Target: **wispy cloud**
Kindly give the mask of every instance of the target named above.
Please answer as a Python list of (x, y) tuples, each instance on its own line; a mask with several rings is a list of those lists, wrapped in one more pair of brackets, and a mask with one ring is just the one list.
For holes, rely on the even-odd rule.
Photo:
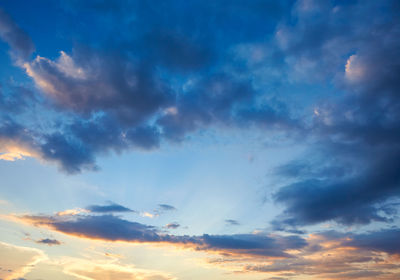
[(18, 279), (22, 277), (29, 272), (30, 272), (35, 265), (47, 259), (47, 257), (43, 251), (36, 249), (27, 247), (17, 246), (11, 244), (0, 242), (0, 255), (1, 261), (0, 274), (0, 278), (5, 280)]

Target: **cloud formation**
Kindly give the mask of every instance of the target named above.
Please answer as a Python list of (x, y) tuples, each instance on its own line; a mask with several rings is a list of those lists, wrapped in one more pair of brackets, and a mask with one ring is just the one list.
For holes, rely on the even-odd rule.
[(307, 276), (325, 279), (368, 279), (372, 277), (384, 280), (397, 278), (400, 265), (400, 248), (397, 244), (400, 229), (395, 227), (357, 233), (333, 231), (323, 231), (306, 235), (302, 234), (282, 235), (272, 233), (232, 234), (212, 235), (206, 234), (194, 236), (168, 234), (155, 227), (131, 221), (112, 215), (98, 215), (87, 213), (88, 214), (54, 215), (35, 215), (13, 216), (16, 221), (27, 223), (34, 226), (85, 239), (113, 242), (120, 241), (130, 243), (161, 244), (210, 253), (208, 259), (209, 264), (228, 267), (233, 271), (240, 272), (256, 272), (275, 277)]
[[(98, 42), (95, 49), (90, 42), (82, 42), (70, 52), (60, 51), (59, 58), (51, 59), (38, 55), (32, 62), (26, 58), (21, 66), (36, 85), (37, 93), (43, 101), (42, 113), (56, 110), (57, 123), (51, 120), (45, 125), (49, 128), (43, 131), (37, 123), (24, 127), (19, 138), (8, 135), (6, 141), (20, 142), (20, 138), (24, 138), (23, 144), (34, 150), (34, 154), (25, 154), (46, 161), (55, 162), (64, 172), (77, 173), (83, 170), (97, 170), (96, 159), (98, 154), (135, 149), (150, 150), (158, 148), (163, 141), (183, 141), (188, 134), (209, 126), (226, 126), (259, 125), (273, 129), (280, 128), (285, 129), (294, 128), (299, 125), (289, 116), (286, 108), (269, 98), (262, 101), (264, 93), (255, 89), (250, 79), (240, 78), (226, 67), (226, 63), (217, 58), (224, 56), (219, 52), (239, 42), (253, 40), (263, 35), (262, 29), (248, 33), (245, 28), (256, 22), (266, 30), (272, 30), (275, 24), (270, 20), (265, 25), (266, 14), (276, 18), (286, 4), (260, 1), (250, 4), (243, 2), (232, 3), (232, 9), (225, 15), (224, 5), (218, 4), (212, 6), (196, 1), (189, 5), (182, 5), (186, 11), (179, 14), (194, 15), (201, 11), (225, 17), (230, 22), (242, 21), (242, 35), (238, 38), (237, 28), (232, 29), (209, 16), (194, 22), (192, 16), (162, 18), (165, 7), (141, 4), (134, 2), (121, 9), (121, 3), (116, 4), (106, 1), (103, 5), (112, 7), (110, 16), (121, 24), (117, 28), (128, 32), (116, 39)], [(84, 5), (71, 1), (69, 8), (78, 14), (89, 9), (101, 18), (102, 13), (109, 13), (93, 3)], [(17, 116), (6, 115), (15, 126), (22, 126), (28, 116)], [(132, 31), (131, 12), (136, 14), (136, 18), (145, 28)], [(15, 26), (9, 33), (18, 35), (22, 31), (7, 17), (8, 26)], [(172, 14), (182, 7), (173, 1), (168, 8)], [(243, 13), (251, 14), (252, 22), (243, 19)], [(3, 36), (4, 40), (13, 47), (13, 42)], [(114, 34), (114, 30), (101, 30)], [(133, 39), (126, 34), (135, 34)], [(212, 29), (210, 24), (216, 24)]]
[(18, 217), (19, 220), (39, 227), (46, 227), (52, 230), (66, 234), (84, 238), (108, 241), (121, 241), (137, 243), (164, 243), (196, 250), (213, 251), (219, 253), (237, 255), (250, 255), (270, 257), (291, 257), (285, 250), (296, 249), (300, 249), (306, 245), (305, 240), (297, 236), (279, 236), (260, 234), (209, 235), (205, 234), (201, 236), (183, 236), (166, 234), (155, 227), (136, 222), (132, 222), (113, 215), (73, 215), (37, 216), (27, 215)]
[[(315, 106), (311, 132), (315, 138), (313, 149), (301, 159), (282, 166), (277, 173), (291, 182), (281, 187), (273, 196), (274, 201), (285, 206), (285, 210), (273, 223), (276, 228), (292, 227), (310, 225), (328, 221), (334, 221), (346, 225), (370, 223), (374, 221), (390, 222), (397, 210), (396, 204), (391, 203), (400, 197), (399, 154), (400, 116), (397, 111), (400, 105), (398, 94), (400, 84), (394, 76), (400, 72), (399, 56), (395, 54), (400, 46), (399, 34), (400, 24), (398, 15), (399, 7), (394, 1), (369, 2), (365, 5), (359, 2), (336, 5), (314, 1), (299, 1), (293, 10), (293, 16), (299, 21), (294, 25), (282, 24), (277, 35), (284, 53), (289, 53), (290, 61), (297, 63), (300, 70), (308, 75), (333, 82), (338, 89), (347, 93), (340, 98), (329, 98)], [(366, 23), (361, 19), (368, 15), (374, 19)], [(302, 73), (292, 73), (296, 78)], [(347, 31), (342, 32), (346, 25)]]
[[(66, 173), (78, 173), (84, 170), (99, 170), (95, 159), (100, 155), (131, 150), (153, 150), (161, 147), (165, 141), (182, 142), (193, 132), (211, 127), (220, 130), (228, 128), (243, 129), (256, 126), (261, 132), (283, 133), (288, 137), (310, 145), (310, 152), (296, 161), (281, 167), (279, 177), (287, 180), (273, 196), (273, 200), (284, 207), (283, 213), (272, 222), (275, 229), (286, 229), (332, 221), (347, 225), (392, 221), (397, 208), (391, 201), (399, 198), (400, 117), (398, 91), (400, 32), (399, 4), (391, 0), (363, 3), (359, 1), (338, 1), (326, 2), (300, 0), (298, 1), (240, 1), (229, 3), (230, 9), (226, 12), (224, 1), (210, 5), (200, 0), (186, 5), (173, 1), (164, 6), (134, 1), (126, 6), (121, 2), (105, 1), (100, 6), (91, 0), (84, 4), (73, 1), (67, 6), (76, 16), (91, 11), (93, 16), (88, 23), (91, 33), (98, 35), (95, 41), (82, 30), (76, 30), (78, 42), (72, 49), (60, 52), (57, 58), (37, 55), (35, 59), (30, 59), (34, 47), (31, 39), (5, 12), (1, 10), (0, 36), (24, 63), (18, 64), (35, 85), (37, 89), (1, 91), (0, 106), (0, 159), (13, 160), (29, 157), (55, 163)], [(319, 92), (320, 100), (303, 93), (302, 87)], [(288, 91), (300, 92), (294, 101)], [(38, 110), (44, 121), (35, 121)]]

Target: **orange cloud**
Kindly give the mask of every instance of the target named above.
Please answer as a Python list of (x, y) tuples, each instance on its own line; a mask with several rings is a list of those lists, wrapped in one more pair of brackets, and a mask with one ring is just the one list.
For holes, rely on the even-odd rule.
[(16, 141), (8, 140), (1, 140), (0, 138), (0, 160), (13, 161), (21, 159), (23, 159), (26, 157), (38, 157), (37, 153), (32, 148), (25, 145)]
[(9, 280), (22, 278), (26, 274), (31, 271), (34, 266), (40, 262), (46, 260), (47, 256), (40, 250), (32, 248), (27, 247), (17, 246), (11, 244), (0, 242), (0, 260), (1, 265), (0, 272), (0, 279)]
[(121, 280), (172, 280), (176, 279), (166, 273), (155, 271), (139, 269), (131, 265), (121, 264), (116, 262), (104, 261), (93, 261), (84, 259), (68, 258), (64, 258), (62, 262), (63, 264), (63, 271), (65, 274), (73, 276), (83, 280), (112, 280), (116, 279)]

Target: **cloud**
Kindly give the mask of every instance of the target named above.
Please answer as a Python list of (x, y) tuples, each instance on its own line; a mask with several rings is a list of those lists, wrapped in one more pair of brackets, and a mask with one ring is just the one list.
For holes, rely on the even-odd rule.
[[(135, 149), (144, 150), (153, 150), (159, 148), (163, 140), (174, 141), (183, 141), (186, 135), (206, 126), (219, 125), (260, 125), (275, 129), (280, 127), (286, 130), (298, 129), (296, 122), (289, 117), (287, 111), (270, 104), (263, 104), (255, 107), (256, 93), (249, 81), (239, 81), (225, 73), (215, 75), (210, 79), (206, 77), (194, 81), (185, 94), (179, 95), (170, 89), (145, 67), (134, 68), (129, 61), (86, 50), (76, 50), (76, 59), (63, 52), (58, 60), (54, 61), (38, 56), (33, 62), (24, 64), (27, 74), (32, 77), (40, 90), (47, 94), (41, 98), (47, 101), (41, 105), (43, 110), (57, 109), (58, 113), (57, 128), (50, 119), (47, 130), (39, 130), (35, 123), (28, 127), (21, 126), (26, 116), (18, 118), (10, 114), (6, 116), (15, 127), (21, 127), (21, 135), (24, 139), (24, 145), (29, 146), (37, 158), (58, 164), (59, 168), (68, 173), (78, 173), (84, 170), (97, 170), (96, 155)], [(7, 141), (20, 141), (16, 136), (7, 135)], [(39, 102), (20, 97), (25, 102)]]
[(63, 258), (63, 272), (74, 277), (81, 279), (86, 279), (90, 280), (103, 279), (106, 277), (109, 279), (114, 279), (129, 280), (133, 279), (154, 280), (173, 280), (177, 278), (175, 278), (166, 273), (161, 272), (157, 271), (147, 270), (137, 268), (132, 265), (122, 264), (114, 262), (106, 261), (99, 261), (83, 259), (73, 258)]
[[(273, 196), (274, 201), (285, 206), (284, 212), (273, 221), (274, 226), (280, 228), (310, 225), (332, 220), (345, 225), (366, 224), (376, 221), (391, 222), (396, 211), (395, 205), (388, 212), (385, 205), (400, 197), (400, 178), (398, 174), (400, 149), (398, 144), (400, 116), (398, 112), (400, 101), (398, 97), (399, 83), (393, 76), (400, 72), (398, 56), (395, 54), (400, 46), (399, 34), (400, 22), (395, 14), (399, 7), (392, 1), (385, 1), (363, 5), (357, 2), (334, 6), (326, 3), (309, 2), (313, 9), (302, 9), (301, 0), (293, 11), (298, 22), (292, 26), (281, 25), (280, 30), (286, 41), (281, 47), (285, 55), (295, 64), (305, 58), (316, 65), (305, 72), (309, 76), (331, 81), (338, 90), (342, 90), (346, 93), (339, 98), (328, 98), (317, 106), (316, 113), (312, 120), (311, 131), (314, 138), (311, 150), (300, 159), (280, 167), (277, 174), (288, 181)], [(367, 15), (374, 17), (372, 21), (365, 23), (362, 18)], [(345, 32), (341, 32), (345, 26), (350, 28)], [(349, 22), (344, 26), (342, 20)], [(298, 79), (297, 73), (291, 73)]]
[(0, 8), (0, 38), (8, 44), (11, 48), (11, 54), (14, 59), (23, 61), (29, 58), (34, 51), (35, 47), (29, 35), (20, 28), (7, 13)]
[(319, 279), (369, 279), (373, 278), (380, 279), (392, 279), (397, 277), (398, 261), (391, 254), (392, 252), (385, 250), (371, 250), (362, 246), (358, 246), (350, 243), (355, 242), (359, 239), (371, 238), (371, 242), (375, 235), (391, 235), (390, 230), (383, 230), (381, 231), (359, 234), (332, 232), (325, 232), (309, 235), (306, 240), (308, 245), (301, 250), (294, 258), (290, 258), (274, 261), (268, 264), (257, 264), (254, 262), (242, 269), (246, 272), (259, 272), (284, 278), (289, 275), (296, 276), (315, 277)]
[[(182, 141), (190, 134), (200, 129), (212, 126), (241, 127), (245, 125), (260, 125), (264, 128), (290, 130), (299, 128), (297, 123), (289, 116), (289, 112), (270, 98), (264, 99), (265, 93), (255, 89), (251, 79), (235, 74), (227, 64), (226, 51), (236, 44), (264, 38), (266, 31), (272, 31), (276, 23), (273, 19), (282, 13), (287, 4), (268, 1), (242, 2), (232, 3), (228, 13), (223, 4), (210, 5), (197, 1), (188, 5), (179, 5), (174, 2), (167, 6), (171, 15), (181, 9), (186, 10), (175, 17), (164, 17), (166, 7), (135, 3), (128, 4), (122, 8), (120, 3), (104, 1), (100, 8), (96, 3), (80, 4), (73, 1), (67, 5), (69, 10), (79, 14), (92, 10), (95, 21), (102, 22), (104, 13), (114, 19), (106, 24), (95, 25), (92, 32), (99, 33), (98, 26), (109, 26), (100, 31), (109, 38), (104, 42), (99, 35), (97, 42), (79, 41), (71, 51), (60, 51), (59, 57), (51, 58), (38, 55), (32, 60), (25, 59), (20, 65), (34, 82), (39, 98), (29, 105), (23, 116), (8, 113), (7, 117), (16, 125), (23, 126), (24, 145), (34, 150), (34, 157), (44, 161), (56, 163), (60, 169), (68, 173), (78, 173), (84, 170), (99, 170), (95, 160), (98, 155), (135, 149), (150, 150), (159, 148), (163, 141)], [(38, 124), (34, 117), (37, 113), (45, 115), (44, 124)], [(131, 21), (133, 13), (142, 27), (138, 29)], [(91, 38), (84, 35), (85, 30), (79, 30), (76, 38)], [(19, 99), (20, 104), (28, 102), (28, 97)], [(205, 17), (195, 17), (202, 12), (211, 16)], [(11, 135), (7, 141), (20, 141)], [(0, 99), (0, 105), (12, 102)], [(249, 27), (257, 23), (260, 28), (254, 29)], [(39, 112), (32, 111), (40, 104)], [(227, 21), (215, 20), (222, 17)], [(244, 19), (243, 14), (250, 15)]]
[(0, 242), (0, 254), (1, 260), (0, 275), (0, 279), (9, 280), (21, 278), (26, 274), (31, 271), (34, 266), (40, 262), (47, 259), (46, 255), (40, 250), (32, 248), (26, 247), (16, 246), (11, 244)]
[(291, 249), (300, 249), (306, 246), (306, 242), (303, 238), (296, 236), (268, 236), (260, 234), (237, 234), (233, 235), (204, 235), (205, 248), (209, 250), (220, 250), (228, 254), (232, 254), (260, 256), (281, 257), (283, 258), (291, 256), (284, 251)]
[(0, 85), (0, 107), (3, 115), (9, 113), (14, 115), (21, 114), (25, 111), (30, 109), (29, 107), (36, 103), (39, 103), (36, 96), (34, 92), (23, 86), (13, 84), (10, 82), (5, 85)]
[(22, 159), (26, 157), (39, 157), (37, 150), (37, 145), (33, 135), (30, 133), (22, 126), (12, 120), (5, 118), (0, 126), (0, 159), (4, 160), (13, 161), (17, 159)]
[(135, 212), (135, 211), (118, 204), (114, 203), (110, 203), (109, 205), (91, 205), (85, 208), (90, 212), (95, 213), (106, 213), (125, 212)]
[(381, 235), (382, 239), (386, 235), (391, 236), (390, 230), (373, 231), (362, 234), (347, 233), (332, 231), (327, 231), (308, 235), (304, 238), (307, 245), (295, 250), (290, 250), (292, 257), (288, 258), (278, 258), (266, 260), (262, 257), (258, 257), (254, 255), (250, 258), (234, 256), (225, 256), (209, 260), (210, 264), (218, 265), (223, 267), (227, 267), (239, 273), (261, 273), (270, 277), (265, 279), (290, 279), (298, 277), (303, 278), (332, 279), (369, 279), (373, 278), (384, 280), (395, 279), (398, 275), (398, 252), (391, 252), (382, 248), (378, 250), (371, 250), (362, 246), (350, 244), (360, 239), (369, 239), (373, 240), (375, 235)]
[(175, 211), (177, 210), (174, 206), (166, 204), (158, 204), (158, 207), (151, 212), (145, 211), (140, 212), (139, 214), (144, 217), (151, 218), (159, 217), (161, 215), (167, 212)]
[(231, 219), (227, 219), (226, 221), (225, 219), (225, 222), (227, 225), (236, 226), (241, 224), (236, 220)]
[(18, 220), (40, 227), (45, 227), (58, 232), (83, 238), (94, 239), (108, 241), (121, 241), (137, 243), (155, 243), (168, 244), (198, 250), (214, 252), (224, 254), (275, 257), (285, 258), (291, 256), (284, 251), (292, 249), (300, 249), (306, 245), (305, 240), (297, 236), (284, 236), (260, 234), (210, 235), (206, 234), (199, 236), (183, 236), (166, 234), (152, 226), (126, 220), (113, 215), (89, 215), (56, 216), (32, 216), (28, 215), (17, 217)]
[(400, 193), (398, 187), (400, 181), (400, 177), (397, 171), (400, 166), (398, 159), (398, 153), (391, 156), (387, 155), (381, 161), (370, 167), (359, 175), (351, 176), (350, 178), (338, 179), (331, 178), (323, 180), (312, 179), (298, 182), (284, 187), (278, 190), (274, 196), (274, 200), (287, 206), (283, 216), (283, 223), (298, 225), (302, 225), (313, 224), (325, 221), (334, 220), (340, 223), (349, 225), (354, 224), (366, 224), (372, 221), (385, 221), (389, 220), (380, 214), (380, 203), (385, 201), (388, 197), (398, 196)]
[(159, 204), (158, 207), (159, 205), (159, 210), (162, 211), (173, 211), (177, 210), (174, 206), (166, 204)]
[(92, 239), (104, 241), (121, 241), (135, 243), (162, 244), (211, 253), (218, 255), (218, 259), (209, 259), (209, 263), (215, 265), (229, 266), (233, 271), (265, 273), (272, 276), (285, 278), (291, 275), (312, 276), (324, 279), (351, 279), (355, 277), (364, 278), (375, 276), (379, 279), (391, 279), (395, 278), (400, 249), (396, 244), (399, 233), (399, 228), (389, 228), (378, 230), (358, 233), (331, 231), (324, 231), (302, 236), (298, 235), (284, 235), (260, 233), (248, 234), (201, 235), (193, 236), (171, 235), (151, 226), (129, 221), (113, 215), (96, 215), (88, 214), (75, 216), (32, 216), (28, 215), (15, 217), (19, 221), (81, 238)]
[(61, 245), (61, 242), (55, 239), (54, 239), (44, 238), (46, 239), (41, 239), (36, 241), (36, 243), (41, 244), (45, 244), (49, 246), (57, 245)]
[(0, 140), (0, 143), (2, 147), (0, 155), (0, 160), (13, 161), (23, 159), (27, 157), (33, 157), (35, 154), (35, 152), (30, 150), (29, 147), (24, 147), (24, 145), (13, 141), (7, 140)]
[(164, 226), (165, 228), (170, 229), (176, 229), (181, 226), (179, 225), (181, 224), (174, 222), (173, 223), (169, 223)]
[(93, 50), (77, 50), (75, 57), (71, 57), (63, 51), (57, 61), (38, 56), (33, 62), (23, 64), (26, 72), (43, 92), (60, 107), (85, 115), (101, 111), (106, 111), (115, 116), (124, 124), (137, 124), (158, 111), (172, 97), (167, 86), (144, 67), (140, 67), (117, 55), (113, 56), (102, 53), (97, 53)]
[(400, 246), (398, 242), (396, 242), (400, 233), (400, 228), (394, 228), (392, 229), (384, 229), (377, 231), (354, 235), (350, 240), (344, 242), (344, 245), (353, 246), (362, 249), (373, 251), (382, 252), (380, 251), (386, 252), (389, 254), (395, 254), (400, 255)]
[(73, 209), (69, 209), (62, 211), (56, 213), (57, 216), (65, 216), (76, 215), (81, 213), (90, 212), (89, 210), (81, 208), (75, 208)]

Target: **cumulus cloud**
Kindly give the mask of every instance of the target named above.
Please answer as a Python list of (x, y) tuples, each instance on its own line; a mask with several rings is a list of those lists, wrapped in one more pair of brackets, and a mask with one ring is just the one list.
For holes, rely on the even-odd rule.
[[(312, 61), (318, 62), (315, 69), (308, 69), (307, 73), (313, 77), (315, 74), (332, 81), (338, 89), (344, 90), (347, 94), (339, 98), (329, 98), (318, 105), (312, 124), (312, 131), (314, 138), (313, 152), (304, 155), (310, 159), (300, 159), (280, 167), (278, 171), (279, 176), (288, 179), (290, 183), (282, 186), (273, 196), (274, 201), (286, 207), (283, 213), (272, 222), (276, 228), (303, 226), (333, 220), (344, 225), (365, 224), (375, 221), (390, 222), (396, 210), (396, 206), (386, 207), (390, 200), (400, 197), (398, 169), (400, 115), (398, 109), (400, 105), (398, 95), (399, 83), (394, 76), (400, 71), (397, 51), (400, 46), (399, 34), (400, 22), (396, 14), (399, 7), (392, 1), (385, 1), (363, 5), (357, 2), (334, 6), (324, 3), (309, 2), (313, 9), (300, 9), (302, 0), (293, 12), (299, 21), (296, 25), (280, 27), (287, 38), (287, 44), (281, 48), (294, 60), (300, 60), (305, 57)], [(375, 19), (368, 23), (363, 22), (361, 15), (370, 15)], [(344, 26), (340, 18), (347, 22), (348, 30), (342, 33)], [(315, 21), (315, 17), (328, 19), (323, 22)], [(379, 13), (374, 12), (379, 9)]]
[[(103, 13), (108, 13), (119, 24), (101, 31), (114, 33), (116, 27), (121, 33), (118, 40), (96, 42), (96, 48), (89, 42), (81, 42), (69, 52), (61, 50), (58, 58), (49, 58), (38, 55), (32, 60), (25, 59), (21, 66), (35, 83), (42, 101), (40, 114), (49, 114), (56, 119), (46, 117), (46, 124), (32, 123), (32, 116), (17, 117), (9, 112), (7, 116), (17, 125), (31, 121), (24, 129), (24, 145), (34, 150), (36, 158), (58, 164), (61, 170), (71, 173), (77, 173), (83, 170), (97, 170), (96, 159), (98, 154), (135, 149), (150, 150), (158, 148), (163, 141), (183, 141), (189, 133), (210, 126), (240, 126), (258, 124), (271, 129), (281, 128), (285, 130), (298, 126), (287, 110), (275, 104), (272, 100), (260, 102), (260, 96), (266, 94), (255, 89), (251, 80), (234, 75), (218, 57), (224, 57), (220, 52), (240, 42), (256, 40), (265, 33), (261, 31), (273, 30), (275, 23), (269, 19), (281, 14), (286, 4), (261, 1), (231, 3), (232, 7), (227, 14), (223, 4), (210, 5), (197, 1), (185, 6), (184, 17), (164, 17), (165, 12), (161, 5), (151, 6), (134, 2), (121, 9), (121, 3), (104, 2), (110, 9), (101, 9), (95, 4), (80, 4), (72, 1), (68, 7), (78, 13), (90, 9), (97, 15), (96, 19), (101, 20)], [(200, 21), (193, 21), (194, 15), (202, 11), (220, 18), (223, 14), (228, 22), (243, 22), (240, 26), (242, 33), (228, 24), (226, 26), (212, 17), (201, 17)], [(17, 25), (6, 16), (8, 26), (13, 26), (11, 34), (21, 33)], [(130, 23), (133, 12), (143, 28), (138, 29)], [(171, 15), (181, 6), (174, 2), (167, 6)], [(253, 23), (260, 23), (260, 30), (246, 31)], [(8, 136), (7, 140), (16, 141), (16, 137)], [(252, 15), (244, 20), (243, 13)], [(11, 42), (8, 38), (3, 36), (4, 41)]]
[(399, 191), (398, 186), (400, 182), (400, 178), (397, 171), (399, 167), (398, 153), (390, 155), (385, 155), (378, 161), (358, 174), (343, 178), (332, 176), (326, 179), (306, 179), (281, 188), (274, 195), (274, 200), (287, 206), (283, 215), (278, 218), (283, 223), (294, 225), (304, 225), (317, 223), (330, 220), (334, 220), (340, 223), (348, 225), (355, 224), (364, 224), (374, 221), (388, 221), (382, 206), (387, 198), (399, 196)]
[(113, 56), (93, 51), (77, 50), (76, 58), (71, 57), (62, 51), (58, 60), (54, 61), (38, 56), (33, 62), (24, 64), (27, 74), (34, 79), (35, 83), (59, 106), (79, 113), (86, 114), (102, 111), (107, 111), (116, 116), (123, 123), (138, 124), (156, 111), (172, 97), (167, 86), (144, 67), (140, 67), (117, 55)]

